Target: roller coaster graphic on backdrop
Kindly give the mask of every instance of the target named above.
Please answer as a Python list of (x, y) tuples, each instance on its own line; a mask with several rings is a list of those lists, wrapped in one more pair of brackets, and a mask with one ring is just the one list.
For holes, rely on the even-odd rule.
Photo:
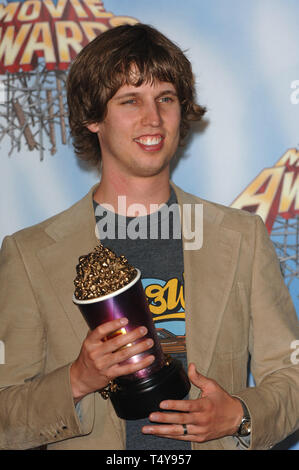
[(234, 201), (231, 205), (233, 207), (243, 209), (260, 215), (264, 221), (276, 249), (286, 284), (289, 287), (293, 286), (295, 294), (298, 299), (299, 285), (299, 151), (296, 149), (289, 149), (278, 161), (273, 167), (264, 169)]
[(138, 22), (135, 18), (124, 16), (117, 16), (105, 10), (102, 0), (32, 0), (20, 1), (0, 0), (0, 142), (4, 139), (10, 139), (10, 155), (17, 151), (25, 144), (30, 151), (38, 151), (42, 161), (46, 152), (57, 153), (57, 124), (60, 129), (61, 143), (66, 144), (68, 140), (68, 130), (65, 85), (67, 70), (71, 62), (84, 46), (101, 33), (120, 24), (133, 24)]

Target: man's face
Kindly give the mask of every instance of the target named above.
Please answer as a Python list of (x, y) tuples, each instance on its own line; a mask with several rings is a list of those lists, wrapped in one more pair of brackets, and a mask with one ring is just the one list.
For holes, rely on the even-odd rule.
[(125, 175), (145, 177), (152, 176), (169, 171), (169, 164), (178, 146), (180, 133), (181, 108), (174, 85), (167, 82), (156, 81), (152, 84), (145, 83), (138, 87), (131, 85), (123, 85), (109, 101), (107, 107), (107, 114), (104, 120), (100, 123), (88, 125), (88, 128), (93, 132), (97, 132), (101, 147), (103, 170)]

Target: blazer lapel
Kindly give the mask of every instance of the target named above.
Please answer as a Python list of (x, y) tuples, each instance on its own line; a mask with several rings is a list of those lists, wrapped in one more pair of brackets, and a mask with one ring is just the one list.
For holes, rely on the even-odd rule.
[(92, 199), (95, 188), (94, 186), (89, 193), (83, 199), (66, 211), (54, 218), (54, 220), (46, 229), (47, 234), (56, 242), (38, 252), (39, 259), (61, 305), (68, 317), (71, 325), (81, 344), (84, 339), (88, 330), (87, 325), (78, 308), (72, 301), (72, 297), (74, 292), (74, 280), (76, 276), (76, 267), (79, 257), (88, 253), (93, 250), (98, 243), (95, 233), (95, 220)]
[[(197, 250), (184, 250), (186, 333), (188, 362), (194, 362), (201, 373), (207, 374), (216, 344), (218, 333), (227, 301), (233, 284), (240, 244), (240, 233), (226, 228), (221, 225), (224, 213), (216, 206), (184, 193), (178, 188), (174, 187), (177, 194), (179, 205), (203, 203), (203, 243), (201, 248)], [(191, 395), (196, 393), (194, 387)]]

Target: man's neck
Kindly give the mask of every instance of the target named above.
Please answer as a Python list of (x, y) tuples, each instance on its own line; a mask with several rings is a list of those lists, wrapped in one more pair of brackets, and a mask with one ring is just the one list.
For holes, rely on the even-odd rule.
[[(154, 210), (153, 205), (159, 205), (167, 202), (170, 196), (170, 191), (169, 174), (165, 173), (150, 177), (126, 177), (108, 178), (103, 174), (99, 185), (94, 195), (94, 200), (100, 204), (110, 204), (114, 209), (114, 211), (120, 215), (128, 216), (132, 216), (132, 214), (128, 212), (128, 208), (135, 204), (140, 204), (145, 207), (146, 214), (148, 214)], [(125, 196), (126, 204), (120, 204), (119, 196)]]

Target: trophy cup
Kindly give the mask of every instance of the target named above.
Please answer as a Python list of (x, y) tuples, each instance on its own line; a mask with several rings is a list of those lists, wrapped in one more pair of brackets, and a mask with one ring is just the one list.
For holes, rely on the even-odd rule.
[[(163, 353), (155, 328), (141, 281), (141, 272), (129, 265), (125, 257), (118, 257), (110, 250), (100, 245), (91, 254), (79, 258), (80, 263), (77, 267), (77, 274), (80, 273), (75, 280), (77, 287), (73, 296), (73, 301), (79, 308), (90, 329), (94, 329), (101, 324), (119, 318), (125, 317), (129, 320), (125, 326), (112, 333), (107, 339), (116, 335), (125, 334), (140, 326), (146, 326), (148, 331), (146, 337), (153, 339), (155, 345), (149, 350), (135, 355), (123, 362), (136, 363), (147, 354), (153, 354), (155, 358), (154, 362), (147, 367), (131, 374), (117, 378), (101, 393), (104, 398), (110, 398), (117, 415), (121, 418), (131, 420), (145, 418), (152, 412), (158, 410), (160, 401), (167, 399), (183, 399), (188, 393), (190, 389), (190, 382), (180, 362), (170, 356), (166, 357)], [(92, 293), (92, 298), (85, 298), (81, 291)], [(121, 272), (121, 282), (117, 275), (117, 271)], [(90, 286), (86, 289), (86, 282)]]

